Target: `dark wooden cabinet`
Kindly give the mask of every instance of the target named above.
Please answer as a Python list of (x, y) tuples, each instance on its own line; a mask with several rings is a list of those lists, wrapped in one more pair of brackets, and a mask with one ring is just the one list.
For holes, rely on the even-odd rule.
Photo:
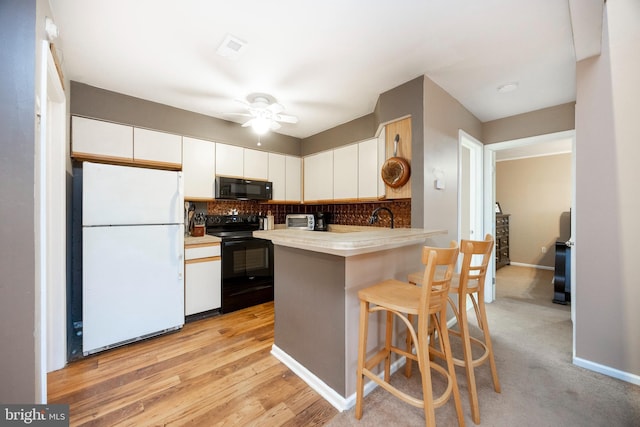
[(510, 214), (496, 214), (496, 234), (495, 238), (496, 244), (496, 270), (506, 265), (510, 265), (509, 244), (509, 226)]

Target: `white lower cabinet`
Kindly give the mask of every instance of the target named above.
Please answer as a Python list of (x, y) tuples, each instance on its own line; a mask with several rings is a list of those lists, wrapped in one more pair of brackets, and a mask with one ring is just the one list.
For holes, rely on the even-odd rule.
[(221, 268), (220, 243), (207, 243), (201, 244), (189, 245), (185, 247), (185, 314), (186, 316), (216, 309), (221, 307)]

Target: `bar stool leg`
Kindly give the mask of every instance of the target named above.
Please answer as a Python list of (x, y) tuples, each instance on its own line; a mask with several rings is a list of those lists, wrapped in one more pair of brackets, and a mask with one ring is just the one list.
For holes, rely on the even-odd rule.
[(463, 348), (464, 366), (467, 379), (469, 394), (469, 398), (471, 409), (472, 419), (475, 424), (479, 424), (480, 422), (479, 405), (475, 377), (471, 344), (469, 336), (468, 315), (466, 309), (466, 293), (460, 293), (458, 300), (458, 317), (459, 323), (458, 321)]
[[(429, 354), (427, 343), (420, 345), (420, 343), (416, 343), (417, 353), (419, 364), (419, 368), (421, 375), (424, 406), (425, 424), (427, 426), (435, 426), (435, 412), (433, 404), (433, 395)], [(425, 339), (422, 337), (417, 338), (420, 340)]]
[(363, 412), (364, 382), (363, 372), (366, 356), (367, 339), (368, 329), (369, 303), (365, 301), (361, 301), (360, 306), (359, 332), (358, 355), (357, 377), (356, 392), (356, 403), (355, 416), (357, 420), (361, 419)]
[(393, 334), (393, 313), (388, 311), (386, 313), (386, 318), (385, 333), (386, 331), (385, 340), (385, 349), (386, 355), (385, 362), (384, 381), (389, 383), (390, 379), (391, 353), (392, 340)]
[(452, 383), (452, 390), (459, 427), (464, 427), (464, 415), (463, 415), (461, 402), (453, 358), (453, 354), (451, 349), (450, 342), (446, 320), (446, 308), (446, 303), (444, 304), (444, 310), (440, 313), (439, 326), (438, 331), (441, 343), (441, 350), (445, 356), (447, 367)]
[(479, 323), (481, 323), (481, 329), (483, 333), (484, 342), (487, 347), (488, 354), (494, 389), (497, 393), (501, 393), (501, 388), (497, 372), (497, 370), (494, 358), (493, 348), (488, 325), (488, 321), (486, 315), (485, 304), (483, 299), (479, 297), (478, 302), (481, 319)]
[[(405, 377), (410, 378), (412, 373), (412, 360), (406, 357), (405, 372)], [(412, 339), (409, 330), (407, 330), (406, 335), (406, 351), (411, 354), (412, 351)], [(414, 315), (408, 313), (407, 318), (410, 323), (413, 324)]]

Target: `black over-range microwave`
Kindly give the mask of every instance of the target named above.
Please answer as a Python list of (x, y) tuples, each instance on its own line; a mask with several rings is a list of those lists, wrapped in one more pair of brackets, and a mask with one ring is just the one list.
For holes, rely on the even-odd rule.
[(215, 196), (217, 199), (254, 200), (272, 200), (272, 182), (265, 181), (249, 180), (225, 177), (216, 177), (216, 187)]

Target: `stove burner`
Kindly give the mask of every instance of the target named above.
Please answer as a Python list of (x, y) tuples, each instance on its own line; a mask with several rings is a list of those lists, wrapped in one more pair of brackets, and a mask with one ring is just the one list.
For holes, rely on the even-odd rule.
[(259, 229), (259, 219), (258, 215), (207, 215), (205, 222), (207, 234), (223, 238), (244, 237), (250, 236), (253, 231)]

